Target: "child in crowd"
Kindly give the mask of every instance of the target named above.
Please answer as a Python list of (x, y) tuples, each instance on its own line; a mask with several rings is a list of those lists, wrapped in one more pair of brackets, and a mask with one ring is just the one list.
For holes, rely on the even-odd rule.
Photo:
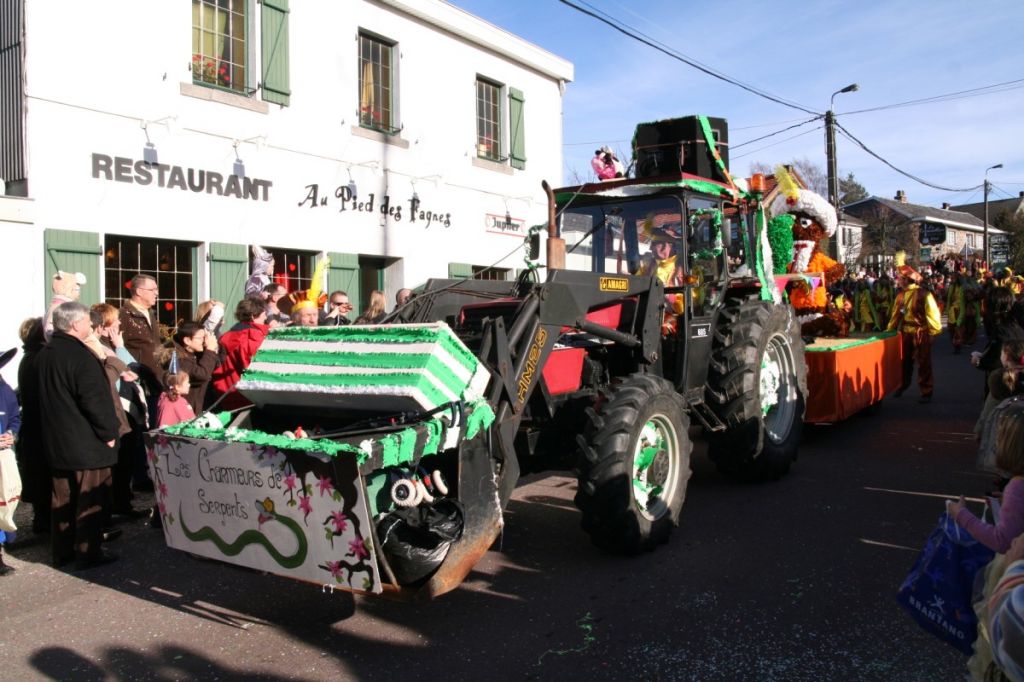
[(974, 431), (980, 438), (989, 415), (998, 404), (1007, 398), (1024, 393), (1024, 378), (1021, 373), (1024, 369), (1024, 340), (1014, 339), (1003, 343), (1000, 355), (1001, 367), (990, 372), (987, 378), (987, 386), (988, 392)]
[(163, 427), (194, 419), (195, 414), (187, 398), (190, 388), (189, 373), (182, 371), (167, 375), (165, 380), (167, 388), (160, 396), (158, 406), (158, 427)]
[(996, 466), (1012, 477), (1003, 490), (1001, 510), (996, 525), (986, 524), (965, 508), (963, 495), (957, 502), (948, 503), (947, 511), (957, 524), (965, 529), (982, 544), (998, 553), (1006, 553), (1014, 538), (1024, 532), (1024, 411), (1015, 410), (999, 414), (996, 426)]

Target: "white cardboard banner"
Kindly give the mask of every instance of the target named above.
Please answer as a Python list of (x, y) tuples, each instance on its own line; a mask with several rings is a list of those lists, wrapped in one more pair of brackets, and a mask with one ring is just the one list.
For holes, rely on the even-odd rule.
[(317, 454), (286, 451), (252, 444), (219, 442), (153, 433), (147, 434), (147, 454), (167, 546), (202, 556), (339, 589), (380, 593), (382, 589), (373, 547), (370, 521), (357, 464), (353, 457), (332, 458)]

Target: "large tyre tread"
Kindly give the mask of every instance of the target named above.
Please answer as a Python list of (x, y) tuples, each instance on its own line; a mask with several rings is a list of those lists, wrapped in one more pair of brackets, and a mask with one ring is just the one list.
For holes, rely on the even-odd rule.
[[(709, 435), (709, 453), (719, 470), (731, 477), (744, 480), (776, 479), (787, 473), (796, 454), (806, 397), (806, 372), (798, 323), (790, 309), (777, 308), (755, 299), (737, 299), (726, 304), (720, 313), (708, 379), (710, 404), (727, 428), (725, 432)], [(768, 338), (778, 331), (785, 331), (794, 354), (796, 379), (800, 402), (789, 438), (783, 444), (771, 444), (763, 433), (762, 416), (759, 395), (759, 379), (760, 363)]]
[(585, 430), (577, 439), (579, 446), (579, 482), (575, 503), (582, 513), (581, 526), (590, 536), (595, 545), (613, 553), (632, 554), (651, 550), (667, 541), (672, 528), (678, 523), (682, 499), (664, 517), (651, 521), (642, 516), (633, 501), (631, 469), (629, 463), (634, 445), (633, 434), (648, 404), (658, 401), (668, 401), (669, 409), (678, 416), (677, 433), (680, 458), (685, 469), (679, 495), (684, 498), (692, 446), (688, 434), (689, 420), (681, 397), (666, 380), (648, 375), (632, 375), (604, 392), (601, 410), (588, 409)]

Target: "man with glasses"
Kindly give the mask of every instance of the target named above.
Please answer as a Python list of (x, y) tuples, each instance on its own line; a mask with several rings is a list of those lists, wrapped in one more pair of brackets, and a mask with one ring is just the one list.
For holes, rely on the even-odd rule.
[(345, 316), (354, 309), (346, 292), (338, 290), (331, 293), (328, 300), (329, 311), (325, 313), (321, 312), (319, 324), (322, 326), (342, 326), (351, 324), (351, 321)]
[[(162, 343), (155, 307), (159, 293), (157, 283), (153, 275), (137, 274), (130, 282), (132, 295), (119, 310), (120, 323), (125, 347), (141, 366), (135, 370), (146, 393), (150, 425), (156, 424), (156, 413), (159, 397), (163, 389), (162, 384), (163, 369), (159, 363), (158, 356)], [(139, 448), (134, 474), (135, 488), (139, 490), (152, 490), (152, 483), (149, 479), (143, 449)]]

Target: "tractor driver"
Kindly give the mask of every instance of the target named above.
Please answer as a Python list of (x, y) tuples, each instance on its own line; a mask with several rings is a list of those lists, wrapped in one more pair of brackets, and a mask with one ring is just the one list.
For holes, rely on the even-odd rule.
[[(651, 235), (651, 251), (643, 255), (636, 275), (645, 275), (654, 273), (666, 287), (682, 287), (685, 282), (683, 265), (677, 263), (678, 249), (676, 245), (680, 237), (669, 226), (649, 229), (645, 226), (645, 231)], [(663, 326), (663, 334), (671, 333), (675, 328), (675, 316), (683, 313), (685, 306), (685, 296), (680, 293), (666, 293), (665, 298), (666, 308)]]

